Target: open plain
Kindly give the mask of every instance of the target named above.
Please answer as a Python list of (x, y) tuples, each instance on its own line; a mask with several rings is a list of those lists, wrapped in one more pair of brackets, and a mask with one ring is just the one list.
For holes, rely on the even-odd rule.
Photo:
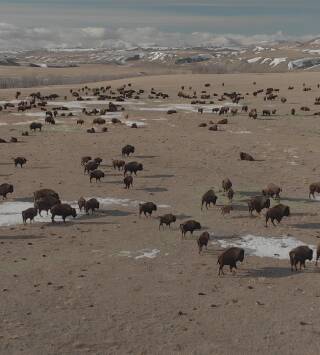
[[(319, 200), (309, 198), (309, 185), (320, 180), (320, 120), (315, 99), (320, 96), (318, 73), (295, 72), (282, 74), (168, 75), (136, 77), (89, 84), (79, 94), (84, 100), (77, 100), (69, 91), (84, 88), (85, 84), (21, 89), (21, 96), (15, 100), (16, 89), (0, 90), (0, 106), (10, 101), (14, 106), (0, 111), (0, 137), (8, 142), (12, 136), (18, 138), (18, 143), (1, 143), (0, 182), (13, 184), (14, 190), (0, 205), (0, 239), (1, 299), (0, 352), (6, 354), (253, 354), (319, 354), (320, 314), (319, 268), (315, 264), (315, 251), (320, 235)], [(22, 224), (21, 210), (33, 205), (33, 192), (41, 188), (51, 188), (58, 192), (62, 200), (73, 204), (82, 196), (99, 198), (101, 208), (92, 215), (80, 214), (64, 223), (58, 218), (52, 223), (45, 213), (33, 223)], [(281, 203), (289, 206), (291, 214), (275, 226), (265, 227), (265, 210), (259, 215), (249, 216), (247, 200), (256, 195), (270, 182), (282, 186)], [(138, 97), (116, 103), (120, 110), (104, 113), (106, 133), (91, 122), (100, 115), (87, 115), (82, 111), (107, 108), (110, 100), (97, 100), (90, 89), (110, 86), (114, 91), (124, 85), (136, 91), (143, 90)], [(57, 110), (56, 125), (44, 124), (45, 112), (38, 107), (18, 113), (17, 102), (30, 99), (30, 94), (39, 91), (43, 96), (56, 93), (60, 98), (47, 100), (46, 111), (65, 106), (68, 110)], [(121, 159), (121, 148), (127, 144), (135, 146), (134, 154), (123, 160), (143, 163), (143, 170), (133, 176), (133, 188), (124, 189), (123, 171), (113, 170), (112, 159)], [(218, 276), (217, 260), (224, 247), (238, 244), (245, 248), (245, 259), (234, 275), (225, 266), (225, 276)], [(303, 271), (291, 272), (288, 252), (294, 245), (312, 245), (314, 258)], [(106, 175), (100, 182), (90, 182), (81, 165), (81, 158), (87, 155), (103, 158), (100, 168)], [(220, 184), (226, 176), (232, 181), (234, 193), (231, 213), (223, 216), (219, 207), (230, 204)], [(190, 218), (201, 222), (202, 230), (182, 238), (179, 225)], [(201, 196), (212, 188), (218, 197), (217, 205), (201, 211)], [(151, 217), (139, 216), (138, 204), (143, 201), (152, 201), (159, 207)], [(159, 229), (159, 215), (174, 213), (178, 220), (169, 228)], [(204, 231), (211, 233), (208, 248), (199, 255), (196, 239)], [(192, 99), (178, 97), (179, 90), (191, 96), (211, 95), (202, 103), (191, 104)], [(24, 156), (28, 163), (22, 168), (13, 166), (13, 157)], [(263, 100), (267, 88), (279, 89), (274, 100)], [(211, 109), (229, 106), (236, 113), (220, 115)], [(43, 123), (42, 131), (30, 132), (29, 125), (34, 121)], [(239, 152), (249, 152), (256, 161), (240, 161)], [(243, 98), (236, 104), (225, 93), (238, 92)], [(208, 129), (222, 118), (227, 118), (228, 124), (218, 124), (217, 132)], [(169, 96), (165, 99), (151, 94), (152, 88)], [(258, 119), (249, 118), (248, 113), (253, 108), (257, 109)], [(277, 110), (274, 114), (262, 117), (262, 110)], [(86, 133), (90, 127), (95, 127), (96, 133)], [(84, 125), (77, 125), (77, 119), (84, 119)], [(311, 111), (302, 111), (300, 107), (308, 107)], [(249, 111), (242, 111), (242, 106), (248, 106)], [(116, 118), (122, 123), (111, 123)], [(205, 109), (202, 115), (197, 108)], [(263, 92), (253, 95), (260, 88)], [(130, 128), (134, 122), (138, 128)]]

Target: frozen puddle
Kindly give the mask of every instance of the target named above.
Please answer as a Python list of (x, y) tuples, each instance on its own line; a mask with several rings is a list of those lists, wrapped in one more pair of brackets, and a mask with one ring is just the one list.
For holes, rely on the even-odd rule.
[[(267, 257), (279, 259), (289, 259), (289, 252), (294, 248), (301, 245), (306, 245), (303, 242), (293, 237), (286, 236), (278, 237), (262, 237), (251, 235), (247, 235), (236, 239), (229, 240), (225, 239), (219, 239), (213, 242), (215, 244), (219, 244), (221, 247), (226, 248), (232, 246), (240, 247), (244, 249), (247, 255), (262, 257)], [(315, 249), (315, 245), (309, 245), (310, 248)]]
[(118, 256), (123, 257), (133, 258), (137, 260), (139, 259), (146, 258), (153, 259), (157, 257), (160, 253), (160, 250), (156, 249), (143, 249), (135, 252), (129, 251), (120, 251), (120, 254), (119, 252)]
[(239, 131), (229, 131), (229, 133), (236, 134), (250, 134), (253, 132), (246, 130), (241, 130)]
[[(16, 225), (23, 224), (22, 217), (22, 211), (34, 206), (33, 202), (23, 202), (17, 201), (15, 202), (4, 202), (0, 204), (0, 227)], [(104, 210), (105, 209), (110, 208), (110, 206), (116, 206), (137, 208), (142, 201), (138, 201), (126, 199), (110, 198), (96, 198), (100, 203), (100, 209)], [(47, 215), (46, 211), (42, 211), (42, 217), (38, 215), (34, 218), (35, 222), (39, 222), (46, 223), (51, 222), (51, 214)], [(78, 205), (77, 201), (62, 201), (65, 203), (69, 203), (72, 207), (76, 208), (78, 216), (76, 217), (81, 217), (86, 213), (82, 212), (79, 212)], [(158, 204), (158, 208), (170, 208), (170, 205)], [(62, 219), (57, 216), (56, 220), (59, 221)], [(85, 197), (86, 201), (87, 200), (93, 197)], [(70, 217), (68, 218), (72, 220), (74, 218)]]

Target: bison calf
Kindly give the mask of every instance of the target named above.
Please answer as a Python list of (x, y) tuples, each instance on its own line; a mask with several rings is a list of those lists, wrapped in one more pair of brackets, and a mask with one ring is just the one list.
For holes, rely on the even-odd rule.
[(203, 249), (204, 245), (207, 250), (207, 246), (210, 239), (210, 236), (208, 232), (206, 231), (205, 231), (198, 237), (197, 242), (199, 250), (199, 255), (202, 251), (202, 247)]
[(164, 224), (170, 228), (171, 223), (177, 222), (176, 221), (176, 216), (170, 213), (171, 214), (166, 214), (162, 216), (160, 216), (160, 220), (159, 229), (160, 231), (160, 227), (164, 225)]

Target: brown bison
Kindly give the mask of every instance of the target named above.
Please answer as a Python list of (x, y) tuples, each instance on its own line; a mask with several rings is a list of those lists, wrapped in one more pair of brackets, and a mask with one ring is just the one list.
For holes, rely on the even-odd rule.
[(208, 204), (210, 208), (210, 206), (211, 202), (214, 206), (216, 204), (217, 198), (217, 197), (212, 189), (210, 189), (202, 196), (201, 205), (201, 210), (203, 210), (203, 207), (204, 203), (206, 207), (208, 210)]
[(309, 198), (311, 198), (311, 195), (314, 199), (315, 197), (315, 192), (318, 193), (320, 193), (320, 182), (317, 182), (310, 184), (309, 189)]
[(7, 198), (7, 194), (9, 193), (13, 193), (14, 189), (13, 185), (6, 183), (4, 183), (0, 185), (0, 196), (2, 196), (4, 200), (5, 199)]
[(265, 225), (267, 228), (267, 224), (270, 218), (272, 223), (275, 226), (274, 220), (277, 220), (278, 223), (280, 223), (283, 217), (286, 216), (290, 216), (290, 210), (289, 206), (283, 205), (284, 204), (279, 204), (269, 209), (266, 214), (266, 225)]
[(221, 254), (218, 259), (217, 264), (219, 264), (219, 270), (218, 274), (219, 276), (222, 272), (222, 275), (224, 275), (223, 268), (225, 265), (229, 265), (230, 269), (230, 272), (237, 268), (236, 264), (238, 261), (243, 262), (244, 258), (244, 249), (236, 247), (230, 247)]
[(84, 197), (80, 197), (78, 201), (78, 206), (80, 211), (82, 211), (82, 209), (85, 209), (86, 199), (85, 201)]
[(182, 237), (184, 237), (188, 231), (189, 232), (190, 232), (192, 236), (195, 230), (200, 230), (201, 228), (201, 224), (198, 222), (194, 220), (189, 220), (181, 224), (180, 225), (180, 229), (182, 233)]
[(31, 223), (37, 215), (37, 209), (32, 207), (27, 209), (23, 211), (22, 212), (22, 216), (23, 222), (25, 225), (28, 219), (29, 219)]
[(138, 171), (142, 171), (143, 169), (143, 165), (140, 163), (133, 161), (135, 162), (130, 162), (126, 164), (125, 163), (124, 170), (124, 175), (128, 174), (126, 173), (129, 172), (130, 172), (130, 174), (134, 173), (136, 175)]
[(100, 164), (97, 162), (93, 160), (91, 160), (87, 162), (84, 166), (84, 175), (87, 171), (88, 174), (92, 171), (96, 170), (99, 166)]
[(270, 183), (262, 190), (262, 194), (265, 196), (275, 198), (280, 198), (280, 192), (283, 190), (280, 187), (272, 183)]
[(270, 199), (264, 196), (254, 196), (256, 197), (252, 197), (248, 202), (248, 208), (251, 215), (252, 217), (252, 212), (255, 211), (259, 214), (263, 209), (271, 207), (270, 206)]
[(222, 187), (224, 191), (225, 192), (229, 190), (232, 186), (232, 183), (230, 179), (229, 178), (225, 178), (222, 182)]
[(103, 172), (100, 170), (95, 170), (90, 172), (90, 184), (92, 181), (92, 179), (96, 179), (96, 183), (98, 181), (100, 182), (103, 177), (105, 176), (104, 172)]
[(19, 164), (21, 168), (27, 163), (27, 159), (23, 157), (18, 157), (14, 158), (14, 164), (16, 168)]
[(202, 251), (202, 247), (203, 249), (204, 245), (207, 250), (207, 246), (210, 239), (210, 236), (208, 232), (206, 231), (199, 236), (197, 240), (197, 244), (199, 249), (199, 255)]
[(36, 191), (35, 191), (33, 195), (34, 195), (34, 201), (36, 201), (40, 199), (40, 198), (44, 198), (48, 196), (51, 196), (59, 200), (60, 198), (58, 193), (51, 189), (41, 189)]
[(134, 153), (135, 151), (135, 147), (131, 145), (127, 145), (123, 147), (122, 150), (122, 156), (129, 156), (129, 155)]
[(313, 257), (313, 250), (311, 249), (307, 246), (298, 246), (290, 251), (289, 254), (291, 267), (291, 271), (293, 271), (293, 267), (295, 267), (296, 272), (297, 270), (297, 265), (299, 262), (300, 266), (300, 270), (301, 270), (303, 265), (304, 269), (306, 267), (305, 263), (306, 259), (311, 261)]
[(139, 218), (143, 212), (146, 217), (147, 217), (147, 214), (149, 214), (150, 218), (153, 212), (153, 211), (157, 211), (157, 205), (152, 202), (145, 202), (147, 203), (143, 203), (139, 204)]
[(125, 161), (121, 160), (112, 160), (112, 164), (114, 169), (118, 169), (119, 171), (124, 169), (125, 163)]
[(62, 218), (64, 223), (65, 223), (65, 219), (70, 216), (72, 216), (74, 219), (77, 215), (75, 208), (73, 208), (68, 204), (57, 204), (51, 208), (51, 213), (52, 215), (51, 219), (53, 224), (55, 222), (54, 220), (55, 216), (61, 216)]
[(221, 213), (223, 216), (227, 214), (231, 214), (230, 213), (233, 209), (232, 205), (224, 205), (226, 206), (222, 206), (221, 209)]
[(169, 226), (170, 229), (171, 223), (175, 223), (176, 221), (176, 216), (170, 213), (171, 214), (166, 214), (162, 216), (160, 216), (160, 220), (159, 229), (160, 231), (160, 227), (164, 225)]
[(54, 206), (61, 203), (60, 199), (57, 199), (55, 196), (49, 195), (46, 196), (38, 199), (34, 202), (34, 207), (36, 208), (39, 213), (40, 217), (43, 210), (47, 212), (47, 216), (48, 215), (48, 211)]
[(88, 214), (91, 209), (92, 213), (93, 214), (95, 210), (100, 208), (100, 204), (98, 200), (94, 198), (93, 198), (89, 199), (89, 200), (85, 202), (85, 206), (84, 207), (87, 214)]
[(255, 159), (249, 154), (244, 152), (240, 152), (240, 160), (247, 161), (254, 161)]
[(128, 176), (125, 176), (123, 180), (125, 187), (125, 189), (128, 189), (133, 186), (133, 177), (130, 175), (126, 175)]

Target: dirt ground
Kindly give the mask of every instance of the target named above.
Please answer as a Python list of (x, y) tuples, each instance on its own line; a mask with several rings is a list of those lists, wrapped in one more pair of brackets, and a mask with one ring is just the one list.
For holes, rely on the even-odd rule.
[[(177, 114), (167, 115), (165, 111), (141, 111), (137, 105), (128, 106), (125, 112), (129, 118), (147, 124), (136, 130), (123, 125), (108, 125), (108, 133), (88, 134), (93, 117), (76, 114), (86, 120), (84, 127), (77, 126), (75, 119), (59, 118), (55, 126), (45, 125), (43, 132), (30, 133), (29, 137), (21, 137), (21, 132), (28, 129), (28, 121), (39, 118), (16, 114), (16, 108), (1, 112), (0, 138), (19, 137), (20, 143), (1, 144), (0, 182), (13, 183), (15, 190), (4, 203), (32, 200), (33, 192), (42, 187), (54, 188), (65, 201), (76, 201), (80, 196), (150, 201), (162, 205), (151, 218), (139, 217), (135, 204), (111, 205), (91, 215), (63, 222), (4, 226), (0, 228), (1, 307), (0, 352), (4, 354), (301, 354), (319, 354), (320, 312), (319, 270), (312, 261), (303, 272), (291, 272), (288, 260), (247, 255), (235, 275), (218, 276), (217, 258), (223, 249), (214, 241), (220, 237), (226, 240), (250, 234), (267, 237), (293, 236), (303, 243), (317, 245), (319, 236), (319, 202), (308, 200), (309, 184), (319, 180), (320, 124), (314, 100), (320, 93), (317, 87), (320, 77), (313, 73), (284, 74), (195, 75), (159, 76), (129, 79), (133, 88), (147, 90), (141, 98), (146, 108), (158, 105), (191, 102), (176, 97), (181, 85), (218, 93), (237, 91), (246, 95), (243, 103), (258, 109), (278, 109), (271, 118), (252, 120), (244, 113), (228, 116), (229, 124), (220, 126), (217, 133), (197, 126), (202, 122), (216, 121), (221, 118), (215, 114), (178, 110)], [(281, 202), (290, 206), (291, 214), (276, 227), (265, 228), (263, 215), (250, 218), (245, 202), (250, 196), (257, 195), (270, 181), (283, 187)], [(136, 153), (125, 161), (140, 161), (145, 169), (135, 177), (133, 189), (125, 190), (122, 183), (123, 173), (111, 169), (111, 159), (121, 159), (121, 148), (127, 144), (135, 145)], [(190, 218), (197, 220), (212, 236), (208, 250), (199, 255), (196, 240), (200, 232), (182, 239), (178, 224)], [(90, 183), (80, 164), (81, 157), (86, 155), (103, 157), (102, 170), (107, 174), (100, 183)], [(221, 182), (226, 176), (232, 180), (235, 192), (234, 209), (229, 216), (221, 216), (220, 207), (228, 202), (222, 191)], [(280, 88), (279, 97), (287, 97), (287, 103), (263, 101), (263, 95), (252, 96), (254, 90), (269, 87)], [(200, 211), (201, 195), (212, 187), (218, 195), (217, 206)], [(170, 212), (177, 215), (177, 221), (171, 229), (158, 230), (158, 216)], [(171, 98), (160, 103), (146, 99), (151, 87), (169, 94)], [(39, 88), (42, 93), (57, 93), (72, 100), (67, 86)], [(15, 168), (11, 158), (24, 155), (29, 161), (23, 169)], [(239, 151), (250, 152), (258, 160), (254, 162), (239, 161)], [(0, 100), (13, 100), (15, 90), (0, 91)], [(124, 79), (90, 86), (112, 85), (114, 89), (129, 81)], [(140, 257), (143, 250), (154, 251), (154, 258)], [(22, 89), (22, 99), (34, 90)], [(311, 112), (301, 112), (300, 106), (310, 106)], [(304, 83), (313, 89), (307, 92), (302, 91)], [(291, 116), (291, 108), (296, 108), (298, 114)], [(211, 83), (211, 88), (205, 88), (204, 83)], [(288, 91), (290, 84), (296, 88)]]

